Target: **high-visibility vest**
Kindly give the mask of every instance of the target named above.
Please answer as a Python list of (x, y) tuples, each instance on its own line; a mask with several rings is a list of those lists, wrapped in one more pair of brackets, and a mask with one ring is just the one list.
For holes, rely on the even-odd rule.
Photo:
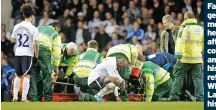
[(181, 60), (180, 61), (180, 62), (185, 63), (202, 63), (202, 54), (204, 47), (204, 32), (203, 27), (198, 25), (196, 19), (186, 19), (181, 25), (176, 42), (175, 53), (175, 57)]

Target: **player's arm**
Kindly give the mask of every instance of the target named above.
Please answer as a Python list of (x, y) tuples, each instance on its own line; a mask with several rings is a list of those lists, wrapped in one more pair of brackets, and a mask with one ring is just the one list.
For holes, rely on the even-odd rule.
[(54, 39), (53, 44), (52, 54), (54, 61), (54, 63), (53, 61), (56, 70), (56, 74), (58, 74), (58, 67), (60, 63), (61, 57), (61, 38), (62, 37), (58, 36)]
[(146, 81), (146, 102), (151, 102), (154, 91), (155, 84), (154, 83), (154, 76), (151, 74), (144, 74)]
[(66, 73), (67, 76), (70, 76), (72, 74), (73, 70), (77, 63), (79, 59), (79, 56), (78, 55), (74, 57), (69, 63)]
[(33, 37), (34, 43), (34, 45), (35, 57), (38, 58), (39, 52), (39, 41), (38, 43), (39, 37), (38, 30), (36, 29)]

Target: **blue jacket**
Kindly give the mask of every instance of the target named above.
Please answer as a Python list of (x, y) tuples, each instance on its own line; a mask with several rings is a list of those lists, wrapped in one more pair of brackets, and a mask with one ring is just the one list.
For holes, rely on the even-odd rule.
[(141, 29), (139, 29), (136, 31), (133, 29), (129, 31), (127, 37), (127, 39), (131, 39), (133, 36), (137, 36), (138, 40), (142, 40), (144, 36), (144, 31)]
[[(177, 59), (173, 57), (175, 56), (171, 54), (166, 52), (157, 52), (157, 53), (150, 55), (149, 54), (146, 58), (147, 61), (150, 61), (160, 66), (161, 67), (162, 67), (167, 70), (172, 67), (174, 67), (172, 66), (176, 63)], [(169, 63), (169, 65), (165, 65), (168, 64)], [(170, 67), (165, 67), (168, 66)]]

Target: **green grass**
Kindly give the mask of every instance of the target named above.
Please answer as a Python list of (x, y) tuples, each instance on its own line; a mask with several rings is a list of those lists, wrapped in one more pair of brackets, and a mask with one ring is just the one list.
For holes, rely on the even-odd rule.
[(1, 105), (2, 105), (2, 109), (0, 110), (203, 110), (204, 108), (204, 104), (200, 102), (153, 102), (149, 103), (145, 102), (106, 102), (102, 103), (98, 102), (31, 102), (27, 103), (17, 102), (11, 102), (5, 103), (7, 102), (2, 102)]

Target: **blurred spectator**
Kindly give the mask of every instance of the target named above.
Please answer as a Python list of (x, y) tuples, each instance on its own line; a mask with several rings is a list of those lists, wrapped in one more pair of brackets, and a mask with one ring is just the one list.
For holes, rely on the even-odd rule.
[(133, 36), (131, 41), (131, 45), (132, 44), (134, 45), (139, 44), (138, 38), (135, 36)]
[(112, 34), (112, 40), (107, 44), (110, 45), (115, 46), (120, 44), (124, 42), (122, 40), (118, 40), (118, 34), (114, 32)]
[(84, 17), (85, 17), (83, 13), (81, 12), (80, 11), (77, 15), (77, 19), (75, 20), (74, 21), (74, 27), (77, 28), (78, 24), (77, 26), (78, 22), (79, 21), (83, 21), (84, 23)]
[(119, 39), (126, 40), (122, 37), (120, 27), (116, 27), (114, 32), (118, 35), (118, 39), (121, 40)]
[(70, 18), (67, 18), (62, 28), (62, 33), (63, 31), (66, 35), (66, 42), (72, 42), (72, 37), (73, 31), (72, 22)]
[(5, 53), (6, 56), (14, 56), (13, 53), (13, 45), (15, 45), (11, 43), (10, 40), (9, 41), (6, 37), (6, 32), (7, 31), (3, 30), (1, 32), (1, 51)]
[(63, 15), (58, 18), (59, 21), (61, 25), (62, 28), (64, 24), (64, 23), (69, 16), (70, 12), (70, 10), (68, 9), (66, 9), (63, 14)]
[(143, 22), (142, 18), (137, 18), (136, 21), (137, 22), (138, 22), (141, 30), (142, 28), (145, 32), (147, 30)]
[(147, 5), (147, 0), (141, 0), (141, 7), (139, 8), (143, 7), (144, 8), (145, 7), (146, 9)]
[(153, 9), (149, 9), (149, 11), (147, 8), (143, 8), (142, 11), (142, 15), (141, 15), (144, 20), (143, 23), (144, 25), (148, 25), (149, 21), (152, 17), (153, 13)]
[(62, 44), (63, 43), (67, 43), (66, 36), (67, 35), (63, 32), (60, 33), (61, 39)]
[(167, 4), (164, 8), (164, 14), (166, 15), (170, 14), (170, 8)]
[(177, 20), (181, 22), (184, 20), (183, 15), (182, 13), (178, 13), (177, 16)]
[(106, 12), (105, 15), (106, 18), (105, 21), (103, 21), (104, 26), (110, 26), (111, 24), (111, 22), (112, 16), (110, 12)]
[(10, 32), (7, 31), (7, 28), (5, 24), (3, 22), (1, 25), (1, 30), (5, 31), (6, 33), (6, 37), (9, 41), (10, 39), (11, 35), (10, 37)]
[(152, 27), (151, 25), (148, 25), (147, 30), (147, 32), (145, 32), (144, 39), (149, 38), (151, 38), (154, 42), (156, 39), (156, 34), (157, 33), (153, 32)]
[(93, 32), (93, 29), (96, 27), (98, 27), (102, 24), (104, 23), (100, 20), (99, 16), (100, 18), (99, 12), (98, 11), (94, 11), (94, 16), (93, 20), (90, 21), (88, 25), (90, 32)]
[(169, 0), (163, 0), (163, 4), (164, 6), (169, 5)]
[(86, 3), (85, 2), (82, 6), (82, 10), (81, 10), (83, 13), (85, 17), (86, 22), (87, 21), (90, 21), (93, 17), (92, 12), (89, 8), (88, 4)]
[(104, 5), (103, 4), (99, 4), (98, 6), (98, 10), (100, 15), (100, 19), (103, 20), (105, 20), (105, 14)]
[(160, 4), (159, 0), (153, 0), (153, 11), (154, 9), (153, 13), (154, 19), (156, 23), (161, 22), (161, 19), (164, 15), (164, 6), (161, 4)]
[(157, 32), (159, 33), (156, 33), (159, 37), (164, 29), (164, 27), (162, 23), (158, 23), (158, 31)]
[(22, 13), (20, 11), (20, 7), (24, 2), (25, 4), (25, 0), (11, 0), (12, 8), (11, 18), (10, 23), (10, 30), (12, 30), (14, 25), (16, 25), (13, 23), (15, 23), (17, 19), (21, 19), (22, 17)]
[(116, 27), (119, 27), (116, 22), (116, 20), (112, 18), (110, 21), (111, 21), (111, 25), (106, 26), (105, 31), (109, 36), (112, 36), (112, 34), (115, 30)]
[(60, 5), (61, 1), (59, 0), (52, 0), (51, 4), (50, 5), (50, 12), (49, 10), (50, 14), (49, 12), (50, 18), (55, 19), (57, 19), (60, 14), (61, 16), (60, 9)]
[(111, 39), (105, 31), (105, 27), (102, 25), (100, 25), (99, 30), (99, 31), (96, 35), (94, 39), (95, 40), (100, 43), (98, 43), (99, 51), (100, 51), (106, 46)]
[(82, 43), (86, 44), (87, 44), (87, 43), (90, 39), (90, 34), (88, 30), (83, 28), (83, 21), (78, 21), (78, 27), (77, 25), (78, 29), (75, 29), (72, 33), (72, 37), (71, 35), (72, 39), (72, 42), (75, 42), (77, 45), (84, 44)]
[(143, 30), (139, 28), (139, 23), (138, 22), (134, 22), (133, 27), (133, 29), (129, 31), (127, 38), (128, 39), (130, 39), (134, 36), (136, 36), (140, 42), (143, 38), (144, 36), (144, 31)]
[(122, 38), (125, 39), (127, 38), (128, 31), (127, 30), (123, 30), (122, 33)]
[(120, 26), (121, 31), (122, 33), (124, 29), (125, 30), (128, 32), (133, 29), (133, 25), (131, 23), (130, 25), (130, 20), (127, 16), (125, 19), (124, 17), (123, 25)]
[(122, 18), (121, 19), (122, 11), (119, 6), (119, 2), (118, 1), (114, 1), (113, 3), (113, 7), (111, 11), (113, 17), (117, 22), (118, 25), (119, 23), (120, 22)]
[(97, 33), (99, 33), (99, 31), (98, 26), (97, 28), (96, 26), (91, 34), (91, 39), (94, 39)]
[(1, 60), (2, 64), (1, 62), (1, 68), (4, 74), (5, 73), (6, 75), (7, 71), (8, 71), (12, 69), (11, 65), (8, 63), (7, 59), (3, 58)]
[(122, 19), (129, 18), (129, 14), (125, 11), (124, 13), (123, 11)]
[(105, 5), (106, 12), (107, 11), (111, 11), (112, 7), (112, 0), (106, 0)]
[(46, 26), (54, 22), (54, 20), (50, 18), (49, 17), (48, 12), (44, 11), (43, 13), (43, 17), (44, 18), (40, 19), (39, 24), (39, 26)]
[(203, 15), (204, 17), (203, 4), (201, 0), (197, 0), (196, 4), (197, 6), (195, 10), (194, 8), (194, 11), (195, 15), (199, 22), (200, 21), (204, 21), (204, 19)]
[(130, 1), (129, 4), (129, 9), (127, 11), (128, 14), (131, 21), (132, 20), (133, 21), (139, 17), (140, 17), (140, 11), (135, 5), (133, 1)]
[(186, 10), (188, 11), (192, 11), (192, 7), (191, 2), (192, 4), (191, 0), (184, 0)]
[(98, 6), (98, 1), (96, 0), (91, 0), (90, 2), (91, 10), (94, 12), (98, 10), (97, 4)]

